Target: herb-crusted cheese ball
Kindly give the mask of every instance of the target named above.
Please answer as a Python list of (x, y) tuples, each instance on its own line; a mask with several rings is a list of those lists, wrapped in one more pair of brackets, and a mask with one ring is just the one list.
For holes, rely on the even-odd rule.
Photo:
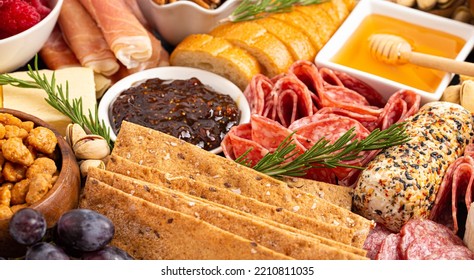
[(387, 148), (369, 163), (367, 167), (361, 174), (354, 189), (353, 200), (354, 211), (367, 218), (373, 220), (386, 226), (389, 230), (398, 231), (412, 217), (427, 218), (432, 208), (445, 171), (452, 162), (463, 153), (464, 149), (473, 136), (474, 116), (467, 110), (459, 105), (447, 102), (431, 102), (420, 108), (419, 112), (407, 120), (406, 129), (407, 134), (411, 137), (410, 141), (402, 145)]

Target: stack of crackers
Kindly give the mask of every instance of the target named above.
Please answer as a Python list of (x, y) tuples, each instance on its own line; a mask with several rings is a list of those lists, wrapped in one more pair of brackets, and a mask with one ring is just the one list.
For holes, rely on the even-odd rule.
[(373, 222), (351, 212), (351, 194), (349, 188), (301, 179), (277, 180), (246, 167), (163, 133), (128, 122), (123, 122), (106, 169), (90, 169), (81, 198), (80, 207), (94, 210), (107, 216), (114, 222), (116, 229), (113, 244), (125, 250), (137, 259), (166, 259), (170, 260), (199, 259), (319, 259), (336, 259), (341, 260), (366, 259), (366, 251), (361, 248), (370, 230), (374, 226)]

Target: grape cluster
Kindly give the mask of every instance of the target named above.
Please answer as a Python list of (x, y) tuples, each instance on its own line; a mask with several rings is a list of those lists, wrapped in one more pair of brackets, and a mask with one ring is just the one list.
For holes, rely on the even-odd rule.
[(50, 238), (47, 233), (47, 224), (43, 215), (38, 211), (31, 208), (25, 208), (16, 212), (11, 219), (9, 226), (9, 232), (13, 239), (20, 244), (27, 246), (26, 254), (23, 259), (30, 260), (65, 260), (72, 259), (95, 260), (128, 260), (133, 259), (128, 253), (116, 247), (109, 244), (113, 237), (115, 232), (115, 227), (111, 220), (99, 213), (88, 209), (73, 209), (63, 214), (59, 219), (57, 223), (51, 230)]

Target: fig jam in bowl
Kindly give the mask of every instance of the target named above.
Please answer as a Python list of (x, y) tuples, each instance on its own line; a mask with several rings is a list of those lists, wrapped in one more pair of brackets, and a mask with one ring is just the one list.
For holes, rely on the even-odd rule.
[(235, 125), (250, 122), (250, 110), (248, 102), (240, 89), (230, 81), (213, 73), (195, 68), (170, 66), (172, 67), (162, 67), (146, 70), (129, 76), (114, 84), (104, 95), (99, 105), (99, 118), (104, 121), (111, 133), (111, 138), (114, 142), (124, 120), (164, 132), (216, 154), (222, 153), (220, 144), (224, 136)]

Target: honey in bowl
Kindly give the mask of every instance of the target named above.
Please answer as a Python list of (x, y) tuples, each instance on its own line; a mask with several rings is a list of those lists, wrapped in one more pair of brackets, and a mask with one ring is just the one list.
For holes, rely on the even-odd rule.
[(359, 26), (341, 49), (331, 60), (332, 62), (372, 74), (428, 92), (434, 92), (446, 73), (442, 71), (427, 68), (407, 63), (402, 65), (391, 65), (380, 62), (371, 56), (368, 42), (368, 38), (374, 34), (391, 34), (401, 37), (410, 43), (413, 51), (454, 59), (464, 46), (465, 40), (459, 37), (443, 32), (379, 14), (372, 14), (365, 17)]

